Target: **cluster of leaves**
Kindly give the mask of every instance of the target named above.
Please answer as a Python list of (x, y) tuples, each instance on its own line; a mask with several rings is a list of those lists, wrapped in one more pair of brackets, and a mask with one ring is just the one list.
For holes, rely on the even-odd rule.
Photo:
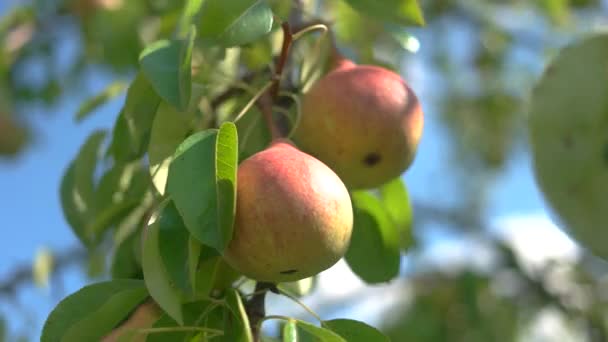
[[(276, 79), (271, 67), (277, 50), (273, 43), (282, 37), (281, 21), (295, 13), (302, 30), (327, 19), (310, 15), (305, 8), (292, 7), (290, 1), (192, 0), (185, 2), (176, 19), (174, 9), (168, 9), (162, 18), (168, 20), (156, 34), (158, 39), (148, 43), (138, 55), (137, 73), (126, 89), (126, 100), (111, 132), (97, 131), (91, 134), (67, 169), (61, 184), (61, 201), (66, 218), (75, 234), (93, 255), (110, 254), (112, 280), (88, 286), (64, 299), (49, 316), (42, 334), (42, 341), (70, 341), (99, 340), (122, 323), (150, 296), (160, 308), (163, 314), (146, 328), (130, 330), (118, 338), (127, 342), (149, 333), (147, 340), (171, 340), (220, 338), (227, 341), (252, 341), (251, 329), (244, 302), (247, 281), (222, 260), (221, 255), (232, 237), (236, 202), (236, 174), (239, 162), (266, 147), (270, 140), (268, 129), (260, 119), (262, 115), (253, 105)], [(369, 284), (391, 281), (399, 274), (402, 251), (411, 245), (412, 210), (403, 180), (396, 179), (377, 190), (352, 192), (355, 221), (351, 246), (345, 258), (354, 273)], [(415, 1), (392, 1), (381, 4), (374, 1), (351, 0), (338, 4), (329, 2), (318, 12), (328, 14), (357, 16), (359, 22), (391, 23), (390, 31), (377, 24), (374, 36), (393, 37), (404, 25), (423, 24), (420, 9)], [(361, 322), (349, 320), (321, 321), (321, 326), (286, 317), (268, 316), (264, 319), (285, 319), (283, 338), (289, 342), (298, 338), (327, 341), (385, 340), (377, 330)], [(278, 100), (273, 109), (286, 115), (290, 130), (297, 121), (297, 97), (306, 82), (302, 69), (308, 68), (318, 75), (322, 74), (321, 54), (312, 48), (323, 42), (324, 35), (303, 38), (300, 45), (294, 46), (283, 85), (292, 101), (282, 107)], [(122, 92), (124, 85), (115, 83), (84, 104), (76, 115), (76, 120), (84, 120), (106, 101)], [(125, 2), (123, 7), (102, 9), (108, 12), (117, 11), (142, 12)], [(279, 287), (281, 293), (293, 298), (286, 289), (298, 288), (296, 283)], [(102, 50), (112, 54), (121, 47), (105, 46)], [(102, 60), (120, 66), (119, 62), (104, 54)], [(118, 44), (98, 37), (92, 40), (102, 44)], [(119, 25), (113, 28), (132, 35), (132, 30)], [(80, 14), (85, 18), (101, 14), (87, 11)], [(336, 29), (338, 40), (347, 31)], [(123, 42), (132, 50), (140, 45)], [(85, 32), (99, 34), (94, 28)], [(374, 20), (359, 13), (370, 14)]]

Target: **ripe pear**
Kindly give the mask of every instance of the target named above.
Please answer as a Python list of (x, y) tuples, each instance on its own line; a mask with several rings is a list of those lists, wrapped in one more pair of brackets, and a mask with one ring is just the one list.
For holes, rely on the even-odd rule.
[(302, 150), (318, 158), (335, 171), (349, 188), (372, 188), (381, 185), (403, 173), (413, 161), (423, 129), (423, 113), (417, 97), (405, 81), (397, 74), (385, 68), (369, 65), (357, 65), (351, 61), (339, 56), (330, 72), (317, 81), (302, 97), (301, 120), (294, 134), (294, 140)]
[(536, 180), (548, 203), (557, 215), (559, 227), (564, 229), (583, 246), (596, 255), (608, 260), (608, 106), (606, 99), (608, 92), (608, 36), (604, 33), (588, 37), (571, 44), (560, 52), (545, 72), (541, 80), (532, 93), (529, 118), (529, 128), (531, 149)]
[(353, 225), (353, 212), (349, 193), (339, 177), (327, 166), (313, 157), (300, 151), (287, 140), (281, 139), (274, 141), (268, 148), (253, 155), (240, 164), (237, 175), (237, 206), (233, 237), (224, 253), (224, 257), (228, 264), (248, 277), (260, 281), (276, 283), (299, 280), (317, 274), (333, 265), (345, 254), (349, 244)]

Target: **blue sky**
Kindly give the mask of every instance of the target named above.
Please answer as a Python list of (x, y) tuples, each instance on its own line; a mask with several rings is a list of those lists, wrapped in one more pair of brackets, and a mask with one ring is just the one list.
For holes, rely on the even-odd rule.
[[(30, 263), (38, 249), (44, 246), (54, 250), (60, 250), (78, 243), (63, 218), (59, 201), (58, 188), (64, 169), (90, 132), (97, 128), (110, 128), (122, 104), (122, 97), (105, 106), (91, 118), (81, 124), (74, 123), (73, 116), (82, 100), (100, 90), (112, 80), (100, 73), (91, 73), (80, 92), (58, 104), (51, 110), (38, 107), (26, 108), (29, 121), (34, 124), (35, 142), (28, 151), (15, 160), (0, 160), (0, 188), (3, 195), (0, 199), (4, 239), (0, 239), (0, 282), (17, 266)], [(429, 79), (425, 79), (421, 71), (409, 73), (412, 86), (418, 92), (425, 110), (425, 128), (417, 159), (405, 176), (412, 197), (427, 202), (445, 201), (450, 204), (458, 199), (457, 184), (443, 174), (450, 165), (445, 153), (448, 148), (430, 101), (424, 99), (432, 97)], [(529, 157), (524, 150), (519, 150), (508, 164), (505, 173), (498, 175), (489, 202), (491, 218), (529, 215), (546, 217), (543, 201), (533, 179)], [(61, 297), (78, 289), (86, 281), (77, 269), (68, 271), (61, 291), (28, 287), (19, 293), (18, 300), (27, 308), (37, 308), (32, 323), (21, 320), (20, 324), (29, 325), (39, 331), (44, 318)], [(1, 299), (0, 315), (8, 315), (19, 307), (14, 304)], [(62, 50), (61, 63), (69, 63), (69, 54), (75, 43), (71, 41)], [(426, 236), (432, 241), (441, 240), (445, 235), (440, 232), (431, 232)], [(0, 14), (17, 1), (4, 1), (0, 2)], [(424, 64), (419, 59), (415, 59), (413, 65), (419, 66)], [(421, 39), (422, 49), (428, 42)]]

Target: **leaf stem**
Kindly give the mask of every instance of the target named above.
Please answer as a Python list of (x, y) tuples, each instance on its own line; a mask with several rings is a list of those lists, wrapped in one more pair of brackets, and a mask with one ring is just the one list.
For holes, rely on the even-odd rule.
[(323, 321), (321, 317), (310, 308), (297, 298), (289, 293), (289, 292), (283, 290), (279, 288), (277, 288), (280, 293), (281, 294), (287, 297), (299, 305), (316, 319), (323, 325)]

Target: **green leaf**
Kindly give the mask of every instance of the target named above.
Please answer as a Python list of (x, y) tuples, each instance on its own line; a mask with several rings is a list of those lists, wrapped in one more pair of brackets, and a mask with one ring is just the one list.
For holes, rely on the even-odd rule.
[(236, 126), (231, 122), (226, 122), (221, 125), (217, 136), (215, 156), (216, 178), (216, 186), (219, 228), (222, 235), (221, 239), (222, 247), (219, 251), (226, 247), (232, 238), (234, 221), (236, 212), (237, 169), (238, 165), (238, 139)]
[(128, 161), (136, 159), (140, 157), (146, 152), (153, 120), (155, 116), (160, 102), (160, 98), (156, 93), (154, 89), (143, 74), (139, 72), (128, 89), (125, 104), (114, 126), (112, 143), (109, 150), (117, 161)]
[[(188, 326), (207, 327), (204, 317), (210, 312), (208, 311), (217, 305), (207, 300), (202, 301), (191, 302), (183, 305), (184, 321), (184, 325)], [(187, 341), (199, 341), (201, 340), (191, 338), (198, 332), (190, 331), (167, 331), (167, 332), (148, 334), (145, 342)], [(180, 325), (167, 314), (163, 314), (160, 319), (155, 322), (152, 328), (166, 328), (179, 327)], [(204, 338), (202, 341), (206, 341)]]
[(364, 281), (371, 284), (389, 281), (398, 275), (400, 262), (399, 239), (397, 227), (391, 222), (391, 218), (378, 199), (366, 192), (355, 192), (351, 194), (354, 211), (354, 223), (350, 246), (345, 256), (346, 261), (352, 270)]
[(140, 266), (135, 255), (135, 244), (140, 243), (139, 234), (132, 234), (120, 243), (115, 249), (112, 259), (110, 271), (112, 278), (117, 279), (139, 278), (141, 271)]
[(191, 91), (191, 64), (192, 52), (196, 31), (192, 28), (185, 39), (163, 40), (152, 43), (148, 47), (144, 49), (140, 56), (140, 64), (142, 72), (150, 82), (158, 94), (166, 101), (181, 111), (186, 110), (190, 101)]
[(227, 47), (247, 44), (256, 40), (269, 33), (272, 27), (273, 21), (273, 14), (271, 9), (265, 0), (207, 0), (202, 9), (200, 18), (199, 33), (202, 38), (221, 44)]
[(240, 275), (226, 263), (222, 257), (218, 254), (216, 250), (206, 246), (202, 246), (201, 259), (199, 263), (195, 281), (196, 285), (196, 298), (205, 298), (211, 295), (216, 295), (215, 291), (222, 291), (230, 287), (231, 285)]
[(425, 22), (421, 8), (417, 0), (386, 0), (382, 1), (372, 0), (345, 0), (347, 3), (362, 14), (373, 17), (381, 21), (385, 21), (392, 22), (404, 25), (412, 25), (412, 24), (421, 26), (425, 24)]
[(203, 248), (209, 248), (200, 244), (200, 242), (190, 234), (188, 244), (188, 276), (191, 289), (193, 289), (195, 293), (197, 288), (196, 281), (197, 273), (199, 265), (200, 256)]
[(190, 235), (183, 222), (173, 202), (169, 201), (163, 209), (162, 214), (159, 218), (159, 251), (164, 265), (172, 284), (175, 284), (183, 293), (190, 293), (192, 289), (190, 286), (188, 264), (189, 253), (188, 248)]
[(237, 139), (235, 126), (231, 123), (224, 123), (220, 130), (208, 130), (197, 133), (189, 137), (178, 147), (169, 170), (167, 189), (191, 234), (201, 242), (216, 249), (221, 252), (228, 244), (232, 236), (232, 227), (234, 219), (236, 195)]
[(240, 150), (239, 158), (241, 161), (262, 150), (270, 144), (271, 140), (271, 135), (269, 130), (262, 117), (262, 113), (254, 107), (247, 112), (236, 124), (239, 138), (239, 152)]
[(140, 303), (148, 296), (144, 282), (140, 280), (114, 280), (86, 286), (62, 300), (52, 311), (46, 321), (42, 331), (41, 342), (99, 341), (119, 323)]
[(154, 185), (160, 194), (164, 195), (166, 187), (169, 166), (177, 148), (187, 136), (190, 132), (191, 128), (190, 122), (193, 116), (188, 113), (179, 112), (163, 101), (160, 105), (152, 126), (151, 135), (148, 150), (148, 154), (150, 162), (150, 171)]
[(328, 329), (316, 326), (305, 321), (297, 320), (296, 322), (297, 328), (303, 331), (313, 338), (320, 342), (347, 342), (347, 341), (335, 333)]
[(164, 215), (167, 215), (164, 206), (159, 209), (158, 218), (148, 226), (145, 235), (142, 265), (145, 282), (150, 294), (159, 305), (166, 312), (181, 325), (183, 324), (182, 301), (182, 295), (171, 281), (170, 275), (166, 269), (162, 258), (159, 245), (160, 233), (160, 226)]
[(347, 319), (333, 319), (335, 320), (324, 321), (323, 325), (339, 335), (349, 342), (366, 342), (370, 341), (379, 342), (390, 342), (390, 339), (375, 328), (365, 323), (359, 321)]
[(282, 336), (282, 341), (285, 342), (298, 342), (298, 336), (296, 322), (295, 320), (288, 320), (283, 327)]
[(103, 142), (106, 136), (106, 131), (98, 130), (91, 134), (80, 150), (74, 164), (75, 170), (74, 169), (75, 185), (80, 196), (87, 207), (86, 210), (92, 210), (93, 205), (92, 204), (95, 200), (95, 173), (98, 160), (100, 156), (101, 148)]
[(101, 106), (120, 94), (126, 88), (126, 84), (122, 82), (114, 82), (108, 86), (98, 94), (84, 101), (79, 108), (75, 116), (75, 120), (78, 122), (82, 121), (93, 113)]
[(68, 167), (61, 181), (60, 190), (61, 203), (64, 216), (75, 234), (84, 245), (91, 246), (91, 240), (85, 233), (87, 218), (87, 207), (78, 191), (75, 182), (75, 164), (73, 161)]
[(224, 332), (225, 332), (224, 339), (231, 342), (249, 342), (253, 341), (248, 317), (240, 295), (236, 289), (230, 288), (226, 293), (225, 299), (227, 307), (230, 311), (231, 314), (225, 319)]
[(412, 207), (406, 186), (401, 178), (395, 178), (395, 179), (383, 185), (380, 189), (380, 197), (384, 207), (390, 216), (393, 222), (397, 227), (399, 231), (401, 249), (408, 249), (413, 243), (412, 232), (413, 218)]
[(296, 297), (301, 297), (306, 295), (312, 292), (316, 285), (316, 276), (311, 277), (292, 282), (287, 282), (281, 283), (277, 285), (280, 289), (287, 292)]

